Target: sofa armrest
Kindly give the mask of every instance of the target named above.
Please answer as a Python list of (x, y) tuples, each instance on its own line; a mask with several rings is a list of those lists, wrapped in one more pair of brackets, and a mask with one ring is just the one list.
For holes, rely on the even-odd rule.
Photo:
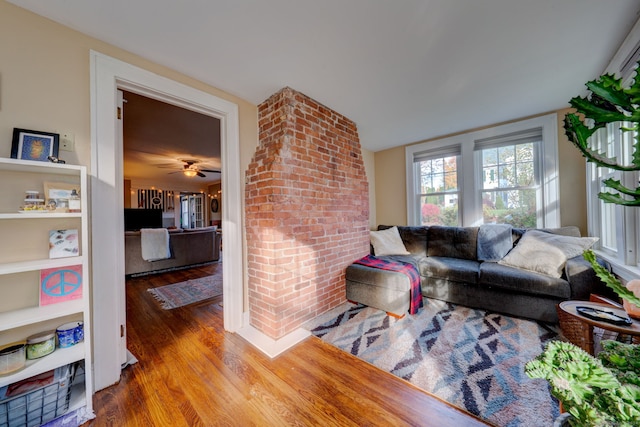
[[(596, 294), (613, 299), (617, 299), (617, 295), (601, 281), (589, 263), (580, 255), (567, 260), (565, 267), (565, 276), (570, 285), (571, 291), (571, 299), (578, 300), (589, 300), (591, 294)], [(601, 258), (597, 258), (598, 262), (609, 271), (611, 271), (611, 265)]]

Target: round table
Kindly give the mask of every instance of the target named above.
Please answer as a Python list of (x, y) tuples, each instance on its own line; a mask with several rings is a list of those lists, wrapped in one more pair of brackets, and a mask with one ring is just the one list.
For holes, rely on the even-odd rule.
[[(577, 307), (589, 307), (612, 312), (612, 313), (622, 317), (628, 317), (624, 309), (610, 306), (612, 305), (587, 301), (580, 301), (571, 300), (562, 302), (558, 306), (558, 311), (560, 327), (564, 336), (571, 342), (584, 350), (590, 354), (594, 354), (593, 328), (596, 327), (634, 337), (640, 337), (640, 321), (631, 318), (633, 323), (629, 326), (623, 325), (618, 325), (585, 317), (577, 312)], [(634, 342), (638, 340), (634, 338)]]

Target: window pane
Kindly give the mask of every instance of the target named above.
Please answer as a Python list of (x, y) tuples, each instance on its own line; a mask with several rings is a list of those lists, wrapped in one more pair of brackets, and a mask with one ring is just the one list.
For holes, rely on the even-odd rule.
[(536, 189), (524, 189), (522, 190), (496, 191), (486, 191), (482, 193), (484, 223), (504, 223), (513, 225), (515, 227), (522, 227), (529, 228), (537, 226), (537, 214)]
[(451, 191), (455, 191), (458, 189), (457, 184), (457, 156), (439, 158), (421, 161), (419, 165), (420, 175), (421, 194), (427, 194), (436, 192)]
[(535, 184), (534, 166), (534, 162), (526, 162), (524, 163), (519, 163), (517, 170), (517, 186), (531, 186)]
[(515, 169), (513, 164), (506, 165), (500, 165), (498, 170), (499, 174), (499, 187), (512, 187), (516, 185), (515, 180)]
[(486, 149), (482, 151), (483, 165), (484, 166), (492, 166), (497, 164), (497, 160), (498, 158), (497, 153), (497, 149), (493, 148), (495, 149)]
[(614, 252), (617, 252), (616, 223), (615, 204), (605, 203), (603, 201), (599, 201), (601, 213), (601, 246)]
[(514, 163), (515, 161), (515, 146), (507, 146), (505, 147), (499, 147), (498, 152), (499, 161), (501, 164), (510, 163)]
[(498, 183), (498, 175), (496, 166), (491, 166), (483, 168), (483, 186), (482, 188), (486, 189), (497, 188), (499, 184)]
[(529, 161), (533, 161), (534, 157), (534, 147), (533, 143), (527, 143), (525, 144), (521, 144), (516, 146), (516, 159), (517, 163)]
[(426, 196), (422, 196), (420, 199), (421, 225), (437, 225), (456, 226), (459, 224), (458, 219), (458, 196), (455, 192), (454, 194), (443, 194)]
[(446, 191), (450, 191), (455, 190), (458, 188), (457, 183), (457, 171), (455, 171), (449, 172), (449, 171), (445, 173), (444, 179), (445, 183), (445, 187), (444, 190)]

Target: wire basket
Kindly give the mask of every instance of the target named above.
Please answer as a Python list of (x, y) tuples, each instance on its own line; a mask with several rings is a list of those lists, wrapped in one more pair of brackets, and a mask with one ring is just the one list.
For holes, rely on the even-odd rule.
[(44, 386), (30, 390), (22, 394), (0, 401), (0, 427), (27, 427), (38, 426), (50, 421), (62, 415), (68, 410), (71, 392), (71, 385), (75, 368), (72, 364), (62, 367), (54, 382)]

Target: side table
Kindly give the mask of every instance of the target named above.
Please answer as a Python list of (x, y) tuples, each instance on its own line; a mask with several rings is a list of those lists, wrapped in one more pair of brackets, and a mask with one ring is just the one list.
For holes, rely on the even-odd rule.
[(616, 325), (601, 321), (593, 320), (579, 314), (576, 308), (580, 306), (589, 307), (612, 312), (619, 316), (628, 317), (624, 309), (613, 307), (611, 305), (587, 301), (577, 301), (571, 300), (562, 302), (558, 306), (557, 312), (558, 312), (560, 328), (564, 336), (571, 342), (590, 354), (594, 355), (594, 349), (593, 328), (596, 327), (626, 335), (632, 336), (635, 343), (640, 336), (640, 322), (631, 318), (633, 323), (629, 326), (621, 325)]

